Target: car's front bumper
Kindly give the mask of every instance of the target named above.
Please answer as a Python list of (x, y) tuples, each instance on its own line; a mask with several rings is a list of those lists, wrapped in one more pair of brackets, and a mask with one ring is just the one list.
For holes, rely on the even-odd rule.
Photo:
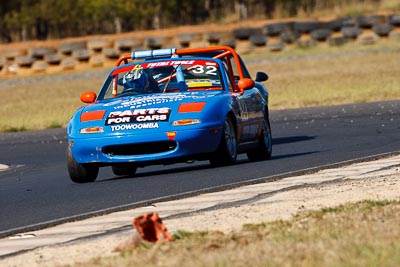
[(215, 151), (218, 147), (221, 137), (222, 127), (213, 128), (191, 129), (175, 131), (176, 135), (172, 138), (167, 136), (167, 132), (161, 132), (145, 134), (127, 134), (116, 136), (92, 136), (88, 135), (87, 138), (69, 138), (69, 146), (76, 161), (81, 164), (88, 163), (101, 163), (105, 165), (114, 163), (135, 162), (139, 165), (146, 165), (146, 163), (168, 161), (193, 155), (206, 154)]

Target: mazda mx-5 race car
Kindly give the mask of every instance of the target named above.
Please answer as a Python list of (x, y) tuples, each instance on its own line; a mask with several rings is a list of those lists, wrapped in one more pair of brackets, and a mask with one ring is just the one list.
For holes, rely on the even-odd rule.
[(115, 175), (134, 175), (138, 167), (159, 164), (169, 164), (197, 160), (209, 160), (212, 165), (221, 166), (235, 163), (238, 153), (246, 153), (250, 160), (262, 160), (270, 158), (272, 149), (271, 131), (268, 113), (268, 92), (261, 83), (269, 78), (265, 72), (257, 72), (255, 80), (253, 80), (240, 57), (231, 47), (218, 46), (214, 47), (191, 49), (163, 49), (133, 52), (118, 59), (116, 66), (110, 72), (98, 94), (91, 92), (86, 92), (81, 95), (81, 100), (88, 105), (77, 110), (69, 122), (67, 130), (68, 135), (67, 162), (70, 178), (77, 183), (92, 182), (97, 178), (100, 167), (111, 166)]

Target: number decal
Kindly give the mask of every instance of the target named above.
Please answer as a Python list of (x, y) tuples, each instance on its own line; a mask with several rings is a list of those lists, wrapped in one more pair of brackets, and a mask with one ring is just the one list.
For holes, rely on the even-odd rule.
[(200, 74), (204, 73), (209, 75), (213, 75), (216, 76), (217, 74), (217, 67), (213, 66), (208, 66), (196, 65), (191, 68), (191, 71), (196, 74)]

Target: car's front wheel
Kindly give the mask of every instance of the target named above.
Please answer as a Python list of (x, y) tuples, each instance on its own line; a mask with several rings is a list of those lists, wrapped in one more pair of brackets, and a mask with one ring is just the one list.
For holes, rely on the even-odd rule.
[(266, 160), (271, 158), (272, 150), (272, 135), (271, 130), (268, 113), (267, 112), (264, 116), (262, 133), (257, 148), (246, 153), (249, 159), (249, 160), (253, 161)]
[(220, 143), (218, 148), (212, 155), (210, 159), (210, 163), (215, 166), (220, 166), (233, 164), (236, 162), (237, 154), (237, 144), (236, 133), (232, 119), (228, 116), (225, 121)]
[(98, 175), (99, 169), (99, 167), (95, 165), (91, 164), (81, 164), (77, 162), (76, 161), (73, 156), (70, 148), (68, 148), (67, 151), (67, 160), (68, 172), (70, 177), (73, 182), (78, 183), (86, 183), (95, 181)]

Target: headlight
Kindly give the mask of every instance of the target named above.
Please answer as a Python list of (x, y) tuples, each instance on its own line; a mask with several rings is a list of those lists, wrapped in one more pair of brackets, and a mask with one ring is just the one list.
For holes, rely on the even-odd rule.
[(104, 127), (86, 127), (88, 128), (83, 128), (78, 131), (82, 134), (100, 133), (102, 133), (104, 132)]
[(198, 119), (183, 119), (179, 120), (173, 121), (172, 125), (175, 126), (181, 126), (188, 125), (199, 124), (200, 122), (200, 120)]

